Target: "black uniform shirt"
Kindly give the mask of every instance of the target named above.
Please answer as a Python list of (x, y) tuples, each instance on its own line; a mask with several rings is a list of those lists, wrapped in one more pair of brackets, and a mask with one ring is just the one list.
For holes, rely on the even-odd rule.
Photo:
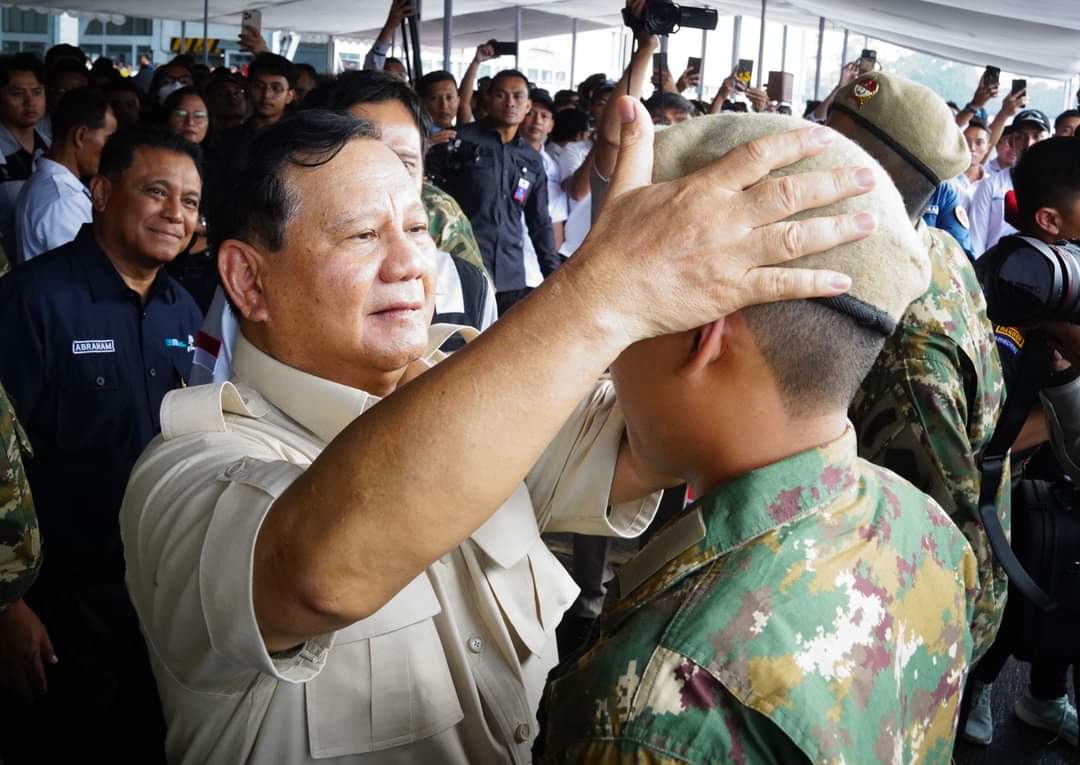
[[(493, 278), (497, 292), (525, 289), (525, 279), (523, 236), (531, 238), (542, 273), (546, 276), (559, 266), (560, 260), (555, 250), (553, 230), (548, 210), (547, 179), (541, 156), (518, 135), (511, 141), (504, 144), (498, 131), (484, 121), (463, 126), (457, 130), (457, 139), (452, 143), (434, 147), (428, 156), (427, 168), (431, 178), (456, 199), (471, 222), (485, 266)], [(528, 231), (523, 231), (521, 223), (523, 211)]]
[(189, 377), (193, 340), (203, 319), (191, 296), (161, 269), (145, 303), (126, 285), (95, 240), (91, 225), (86, 225), (74, 241), (40, 256), (0, 279), (0, 377), (29, 436), (34, 455), (26, 464), (48, 559), (62, 558), (65, 567), (85, 566), (98, 572), (122, 566), (118, 513), (130, 471), (144, 447), (160, 431), (159, 408), (164, 395)]

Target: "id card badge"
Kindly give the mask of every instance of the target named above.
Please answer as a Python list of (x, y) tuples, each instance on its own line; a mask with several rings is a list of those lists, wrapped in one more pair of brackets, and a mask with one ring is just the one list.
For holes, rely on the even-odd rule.
[(516, 188), (513, 194), (513, 198), (518, 204), (523, 205), (526, 200), (530, 186), (531, 186), (530, 181), (523, 177), (518, 180)]

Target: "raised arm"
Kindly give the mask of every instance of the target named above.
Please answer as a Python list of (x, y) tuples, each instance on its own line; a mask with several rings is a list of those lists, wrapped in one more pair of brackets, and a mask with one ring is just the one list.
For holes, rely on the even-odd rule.
[[(627, 346), (642, 338), (694, 328), (752, 303), (838, 294), (850, 285), (848, 278), (827, 272), (768, 266), (866, 236), (855, 216), (776, 223), (794, 213), (864, 192), (851, 168), (755, 183), (771, 170), (818, 152), (832, 131), (810, 128), (756, 140), (695, 174), (667, 183), (652, 185), (652, 126), (641, 104), (621, 97), (615, 107), (623, 120), (622, 151), (603, 212), (576, 256), (467, 348), (397, 390), (346, 428), (269, 509), (255, 548), (254, 599), (256, 615), (269, 651), (280, 651), (373, 614), (436, 559), (455, 547), (501, 507), (611, 361)], [(647, 229), (664, 248), (643, 248), (639, 231)], [(725, 227), (697, 225), (705, 219), (725, 220)]]
[(988, 145), (994, 148), (1001, 139), (1004, 129), (1015, 114), (1019, 112), (1026, 104), (1026, 90), (1004, 97), (1001, 109), (990, 124), (990, 134)]
[(811, 115), (815, 121), (824, 123), (828, 116), (829, 109), (839, 90), (846, 86), (858, 76), (858, 62), (850, 62), (845, 64), (841, 71), (841, 75), (837, 85), (829, 95), (819, 104)]
[(472, 109), (472, 98), (475, 90), (476, 76), (480, 64), (494, 57), (494, 48), (486, 43), (477, 47), (476, 53), (462, 78), (459, 89), (459, 103), (457, 125), (462, 125), (474, 122), (475, 118)]
[[(593, 151), (593, 163), (601, 177), (609, 178), (614, 170), (619, 149), (621, 130), (621, 121), (616, 104), (621, 96), (628, 95), (635, 99), (640, 99), (647, 79), (651, 58), (659, 43), (657, 37), (640, 31), (635, 37), (637, 45), (629, 65), (618, 82), (605, 110), (597, 130), (597, 135)], [(639, 15), (644, 6), (644, 0), (628, 0), (628, 6), (635, 15)]]
[(415, 14), (411, 0), (392, 0), (386, 21), (371, 49), (365, 56), (363, 66), (364, 70), (383, 70), (387, 53), (393, 40), (395, 32), (405, 18)]

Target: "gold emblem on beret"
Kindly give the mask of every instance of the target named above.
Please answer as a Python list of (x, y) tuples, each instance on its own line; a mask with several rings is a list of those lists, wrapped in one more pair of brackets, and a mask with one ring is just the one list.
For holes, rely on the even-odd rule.
[(852, 98), (856, 101), (859, 108), (861, 109), (867, 101), (873, 98), (879, 92), (879, 84), (876, 79), (868, 77), (856, 83), (853, 88), (852, 93)]

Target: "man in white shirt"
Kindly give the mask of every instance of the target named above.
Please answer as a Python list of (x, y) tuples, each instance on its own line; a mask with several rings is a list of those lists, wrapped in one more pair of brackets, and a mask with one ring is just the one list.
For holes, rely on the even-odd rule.
[[(548, 138), (554, 127), (554, 102), (546, 89), (535, 88), (531, 90), (529, 96), (533, 107), (522, 123), (520, 132), (527, 144), (540, 154), (547, 178), (548, 208), (553, 227), (556, 250), (561, 246), (565, 238), (564, 226), (568, 216), (568, 196), (562, 186), (563, 176), (558, 162), (550, 156), (545, 147)], [(525, 236), (526, 250), (532, 251), (532, 259), (536, 259), (529, 237)], [(535, 267), (539, 273), (539, 264)]]
[(25, 262), (41, 254), (72, 241), (82, 226), (92, 221), (92, 208), (89, 191), (83, 182), (96, 174), (105, 143), (117, 128), (117, 122), (105, 96), (95, 88), (84, 87), (69, 91), (62, 96), (52, 116), (53, 142), (48, 152), (37, 164), (36, 170), (23, 187), (16, 201), (15, 216), (16, 262)]
[[(972, 251), (976, 260), (1004, 236), (1017, 233), (1017, 229), (1005, 220), (1006, 195), (1013, 189), (1011, 169), (1003, 169), (981, 182), (974, 192), (968, 213), (970, 227)], [(1013, 130), (1009, 137), (1009, 145), (1015, 153), (1018, 162), (1026, 148), (1050, 136), (1051, 128), (1048, 118), (1040, 110), (1028, 109), (1017, 114), (1011, 126)]]
[(988, 176), (989, 172), (984, 164), (989, 148), (990, 129), (983, 121), (973, 118), (963, 132), (971, 157), (971, 163), (967, 169), (953, 178), (951, 182), (959, 197), (959, 206), (963, 207), (966, 214), (977, 184), (984, 180)]
[[(554, 628), (577, 590), (538, 537), (542, 527), (632, 536), (648, 523), (655, 503), (641, 499), (671, 479), (653, 474), (637, 458), (609, 384), (596, 382), (622, 349), (641, 339), (703, 325), (753, 302), (841, 295), (852, 281), (840, 274), (789, 267), (761, 268), (867, 236), (855, 215), (775, 224), (800, 210), (866, 192), (857, 168), (757, 182), (772, 169), (817, 153), (834, 137), (812, 127), (765, 139), (675, 183), (650, 185), (652, 130), (642, 106), (623, 98), (624, 145), (605, 210), (578, 255), (469, 346), (445, 361), (435, 350), (443, 337), (429, 326), (434, 295), (430, 236), (416, 183), (366, 122), (315, 109), (269, 127), (255, 142), (250, 161), (229, 181), (244, 193), (229, 194), (231, 215), (211, 217), (223, 283), (240, 317), (234, 382), (177, 391), (162, 406), (163, 435), (150, 445), (133, 472), (121, 516), (129, 591), (142, 623), (168, 723), (167, 755), (175, 763), (529, 763), (536, 726), (535, 711), (547, 672), (555, 664)], [(664, 251), (641, 245), (640, 226), (654, 233)], [(693, 224), (712, 215), (731, 223), (721, 229)]]

